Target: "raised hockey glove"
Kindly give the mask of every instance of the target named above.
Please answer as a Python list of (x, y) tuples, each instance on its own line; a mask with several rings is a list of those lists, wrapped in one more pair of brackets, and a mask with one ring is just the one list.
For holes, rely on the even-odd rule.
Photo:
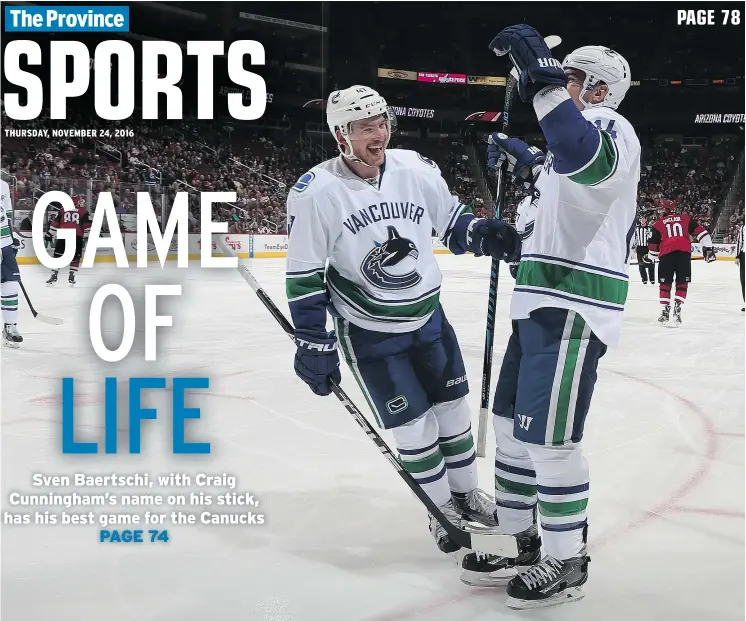
[(341, 383), (340, 361), (337, 348), (338, 343), (334, 332), (326, 333), (304, 330), (296, 330), (294, 335), (297, 348), (294, 365), (295, 372), (311, 389), (316, 395), (323, 396), (331, 395), (331, 387), (330, 380)]
[(545, 155), (540, 149), (536, 148), (517, 138), (511, 138), (501, 132), (495, 132), (487, 137), (487, 162), (489, 168), (498, 169), (507, 159), (507, 170), (512, 175), (516, 183), (525, 187), (532, 186), (537, 178), (545, 159)]
[(707, 263), (711, 262), (716, 261), (716, 255), (714, 247), (702, 247), (703, 255)]
[(513, 227), (500, 220), (495, 219), (475, 218), (469, 225), (467, 232), (467, 250), (478, 256), (488, 255), (497, 260), (511, 261), (520, 255), (520, 236)]
[(519, 95), (524, 103), (532, 101), (537, 92), (548, 86), (555, 85), (565, 88), (568, 81), (560, 62), (553, 57), (549, 48), (541, 35), (532, 27), (525, 24), (520, 24), (503, 29), (489, 44), (489, 48), (498, 56), (509, 54), (510, 59), (519, 74), (518, 87)]

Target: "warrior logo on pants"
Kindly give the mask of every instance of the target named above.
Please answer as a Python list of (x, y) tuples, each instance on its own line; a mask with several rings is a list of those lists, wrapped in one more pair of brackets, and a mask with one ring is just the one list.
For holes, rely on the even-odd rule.
[[(401, 237), (395, 227), (388, 225), (388, 239), (384, 242), (376, 245), (364, 258), (361, 265), (361, 271), (366, 280), (376, 287), (389, 290), (410, 288), (416, 286), (422, 279), (416, 268), (416, 261), (419, 255), (419, 251), (411, 240)], [(399, 266), (398, 272), (408, 269), (405, 261), (410, 258), (414, 260), (415, 267), (403, 273), (392, 273), (389, 269)]]

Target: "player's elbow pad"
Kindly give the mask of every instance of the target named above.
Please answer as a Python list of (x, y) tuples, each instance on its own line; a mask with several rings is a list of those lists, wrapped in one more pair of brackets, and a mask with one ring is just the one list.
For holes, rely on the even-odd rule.
[(547, 141), (547, 147), (554, 157), (553, 168), (558, 174), (570, 175), (586, 167), (597, 156), (601, 135), (598, 129), (583, 117), (565, 89), (557, 87), (548, 87), (535, 96), (534, 105), (543, 133)]

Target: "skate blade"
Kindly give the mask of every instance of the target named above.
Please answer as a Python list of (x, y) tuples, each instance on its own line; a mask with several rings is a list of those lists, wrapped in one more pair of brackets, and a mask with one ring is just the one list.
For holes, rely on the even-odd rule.
[(523, 610), (548, 607), (578, 601), (584, 598), (585, 594), (582, 586), (568, 588), (546, 599), (540, 600), (521, 600), (509, 597), (506, 604), (510, 608), (516, 610)]
[(4, 339), (2, 344), (4, 348), (5, 347), (15, 349), (20, 349), (20, 345), (21, 344), (12, 342), (5, 340)]
[(469, 586), (476, 587), (495, 587), (506, 586), (509, 581), (518, 575), (521, 571), (511, 570), (507, 570), (501, 573), (495, 572), (488, 574), (473, 571), (463, 570), (460, 577), (461, 582)]

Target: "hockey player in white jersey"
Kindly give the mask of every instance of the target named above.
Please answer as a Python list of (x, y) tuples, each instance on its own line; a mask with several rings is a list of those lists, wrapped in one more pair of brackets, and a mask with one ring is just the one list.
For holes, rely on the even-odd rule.
[(0, 179), (0, 304), (3, 324), (2, 341), (3, 346), (14, 348), (19, 348), (23, 339), (17, 328), (18, 300), (20, 275), (16, 258), (19, 242), (12, 231), (13, 211), (12, 197), (8, 183)]
[[(507, 584), (510, 608), (532, 608), (581, 599), (588, 572), (586, 508), (589, 494), (589, 469), (580, 445), (595, 383), (597, 364), (609, 346), (617, 346), (628, 285), (627, 262), (634, 225), (640, 166), (640, 144), (630, 123), (616, 111), (630, 84), (630, 69), (623, 56), (603, 46), (585, 46), (570, 53), (561, 64), (553, 58), (538, 31), (521, 24), (503, 30), (489, 45), (498, 55), (509, 54), (520, 75), (518, 85), (521, 100), (532, 103), (548, 146), (547, 156), (523, 142), (497, 133), (491, 135), (487, 161), (496, 166), (504, 157), (517, 180), (533, 182), (536, 206), (531, 235), (524, 238), (510, 313), (514, 328), (502, 363), (493, 407), (496, 442), (496, 500), (501, 531), (518, 537), (520, 555), (516, 560), (471, 553), (462, 560), (462, 581), (476, 585)], [(537, 507), (545, 555), (541, 556)]]
[[(507, 260), (518, 251), (518, 237), (513, 228), (499, 221), (475, 218), (470, 207), (451, 194), (435, 162), (413, 151), (388, 148), (394, 119), (383, 97), (366, 86), (354, 86), (330, 93), (326, 120), (338, 144), (340, 155), (318, 165), (300, 177), (289, 193), (287, 204), (289, 230), (286, 289), (296, 337), (295, 371), (316, 395), (329, 395), (331, 380), (340, 381), (338, 346), (380, 426), (391, 430), (403, 465), (450, 520), (458, 525), (462, 518), (495, 527), (495, 505), (491, 498), (478, 488), (474, 445), (467, 402), (468, 383), (459, 345), (438, 300), (442, 276), (432, 250), (432, 230), (457, 255), (468, 251)], [(459, 548), (431, 516), (430, 529), (440, 550), (449, 553)], [(327, 309), (332, 316), (336, 330), (327, 333)]]

